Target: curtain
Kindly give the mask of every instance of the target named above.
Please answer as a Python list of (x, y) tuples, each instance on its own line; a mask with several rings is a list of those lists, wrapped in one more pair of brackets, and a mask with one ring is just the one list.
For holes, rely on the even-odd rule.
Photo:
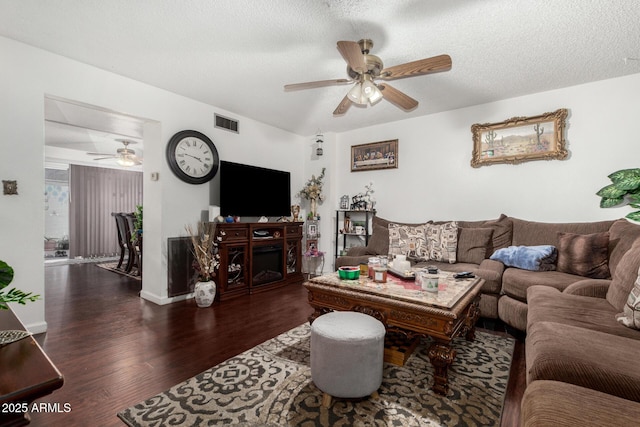
[(69, 233), (69, 256), (72, 258), (80, 256), (86, 258), (90, 257), (111, 256), (117, 254), (119, 250), (115, 218), (110, 214), (114, 212), (134, 212), (136, 205), (142, 205), (143, 185), (143, 176), (142, 172), (129, 171), (76, 165), (71, 165), (70, 170), (69, 184), (70, 188)]

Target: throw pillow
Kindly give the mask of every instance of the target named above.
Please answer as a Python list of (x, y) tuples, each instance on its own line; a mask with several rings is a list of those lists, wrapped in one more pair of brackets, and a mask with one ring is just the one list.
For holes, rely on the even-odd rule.
[(428, 249), (428, 259), (436, 261), (454, 263), (457, 261), (457, 255), (458, 231), (457, 222), (453, 221), (445, 224), (426, 224), (426, 237)]
[(556, 247), (549, 245), (541, 245), (527, 246), (521, 245), (519, 246), (511, 246), (499, 249), (492, 254), (490, 259), (502, 262), (506, 266), (513, 267), (525, 270), (536, 271), (552, 271), (556, 269), (555, 263), (557, 258), (557, 252)]
[(366, 252), (367, 255), (387, 255), (389, 252), (389, 232), (388, 228), (378, 225), (374, 225), (372, 234), (367, 245)]
[(486, 258), (487, 252), (487, 248), (490, 247), (493, 234), (493, 229), (489, 228), (458, 228), (457, 257), (457, 262), (461, 262), (479, 264)]
[(558, 232), (558, 256), (557, 271), (597, 279), (606, 279), (610, 278), (610, 274), (608, 263), (609, 232), (605, 232), (588, 234), (578, 234)]
[(638, 275), (624, 307), (623, 312), (616, 315), (616, 320), (626, 326), (635, 329), (640, 329), (640, 269)]
[(499, 218), (495, 220), (488, 220), (481, 226), (484, 228), (493, 228), (493, 235), (491, 245), (488, 249), (488, 253), (493, 254), (496, 250), (510, 246), (512, 243), (513, 227), (513, 223), (510, 218), (503, 214), (501, 214)]
[(427, 243), (425, 237), (425, 225), (412, 226), (406, 225), (402, 225), (395, 223), (390, 223), (388, 228), (389, 232), (389, 254), (394, 255), (401, 254), (424, 260), (428, 259), (428, 254)]

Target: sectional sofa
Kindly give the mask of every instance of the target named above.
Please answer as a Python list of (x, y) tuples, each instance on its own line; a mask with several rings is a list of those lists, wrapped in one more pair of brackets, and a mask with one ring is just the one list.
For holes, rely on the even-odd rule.
[[(500, 319), (512, 327), (525, 333), (526, 369), (527, 387), (522, 401), (521, 426), (567, 426), (634, 425), (640, 423), (640, 366), (637, 362), (640, 348), (640, 226), (624, 219), (581, 223), (547, 223), (528, 221), (503, 215), (494, 220), (468, 222), (457, 221), (456, 254), (443, 261), (419, 260), (416, 265), (436, 264), (440, 269), (453, 271), (470, 270), (486, 280), (481, 299), (481, 316)], [(416, 250), (424, 243), (414, 241), (421, 230), (427, 235), (447, 223), (430, 221), (420, 224), (399, 224), (374, 216), (372, 236), (367, 247), (351, 249), (346, 256), (336, 259), (336, 265), (357, 264), (376, 254), (387, 254), (393, 251), (394, 236), (409, 243), (417, 258), (426, 253)], [(513, 258), (502, 254), (512, 255), (516, 249), (554, 248), (551, 264), (542, 262), (546, 255), (540, 257), (541, 262), (524, 265), (513, 265)]]
[[(456, 255), (443, 260), (425, 259), (424, 253), (427, 242), (421, 242), (418, 236), (429, 228), (445, 227), (453, 221), (426, 221), (422, 223), (398, 223), (374, 215), (372, 222), (372, 233), (367, 246), (349, 248), (347, 255), (336, 258), (336, 267), (366, 263), (369, 257), (388, 254), (394, 251), (389, 242), (393, 242), (393, 233), (399, 234), (400, 246), (405, 245), (398, 252), (404, 252), (408, 243), (415, 247), (414, 266), (434, 265), (442, 270), (455, 272), (470, 271), (486, 280), (481, 295), (480, 310), (481, 318), (499, 319), (516, 330), (527, 331), (527, 289), (535, 285), (544, 285), (561, 291), (578, 282), (597, 280), (603, 287), (608, 284), (621, 258), (640, 234), (640, 226), (623, 219), (607, 221), (568, 223), (549, 223), (530, 221), (502, 215), (496, 219), (476, 221), (455, 221), (457, 229)], [(491, 259), (497, 250), (512, 247), (527, 247), (549, 245), (556, 248), (557, 259), (552, 270), (534, 271), (507, 265), (497, 259)]]

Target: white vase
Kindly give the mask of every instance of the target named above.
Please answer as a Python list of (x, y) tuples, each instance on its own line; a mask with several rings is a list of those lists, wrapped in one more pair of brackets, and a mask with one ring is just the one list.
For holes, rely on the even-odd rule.
[(198, 307), (209, 307), (213, 302), (215, 298), (216, 294), (216, 283), (213, 281), (200, 281), (195, 284), (194, 290), (195, 298)]
[(310, 201), (310, 208), (312, 219), (315, 219), (316, 215), (317, 205), (317, 199), (315, 198), (311, 198)]

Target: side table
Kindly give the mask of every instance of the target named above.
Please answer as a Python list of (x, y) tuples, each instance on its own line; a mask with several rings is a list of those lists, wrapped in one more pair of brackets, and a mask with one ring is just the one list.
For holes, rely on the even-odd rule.
[(303, 254), (304, 258), (304, 265), (303, 272), (306, 276), (306, 280), (323, 274), (325, 260), (324, 253), (317, 253), (319, 254), (311, 255)]
[[(0, 346), (0, 403), (3, 408), (13, 409), (7, 413), (0, 413), (0, 426), (17, 426), (29, 424), (30, 420), (28, 412), (22, 410), (29, 408), (34, 400), (51, 393), (63, 385), (63, 376), (53, 364), (32, 336)], [(10, 308), (9, 310), (0, 310), (0, 330), (26, 330)]]

